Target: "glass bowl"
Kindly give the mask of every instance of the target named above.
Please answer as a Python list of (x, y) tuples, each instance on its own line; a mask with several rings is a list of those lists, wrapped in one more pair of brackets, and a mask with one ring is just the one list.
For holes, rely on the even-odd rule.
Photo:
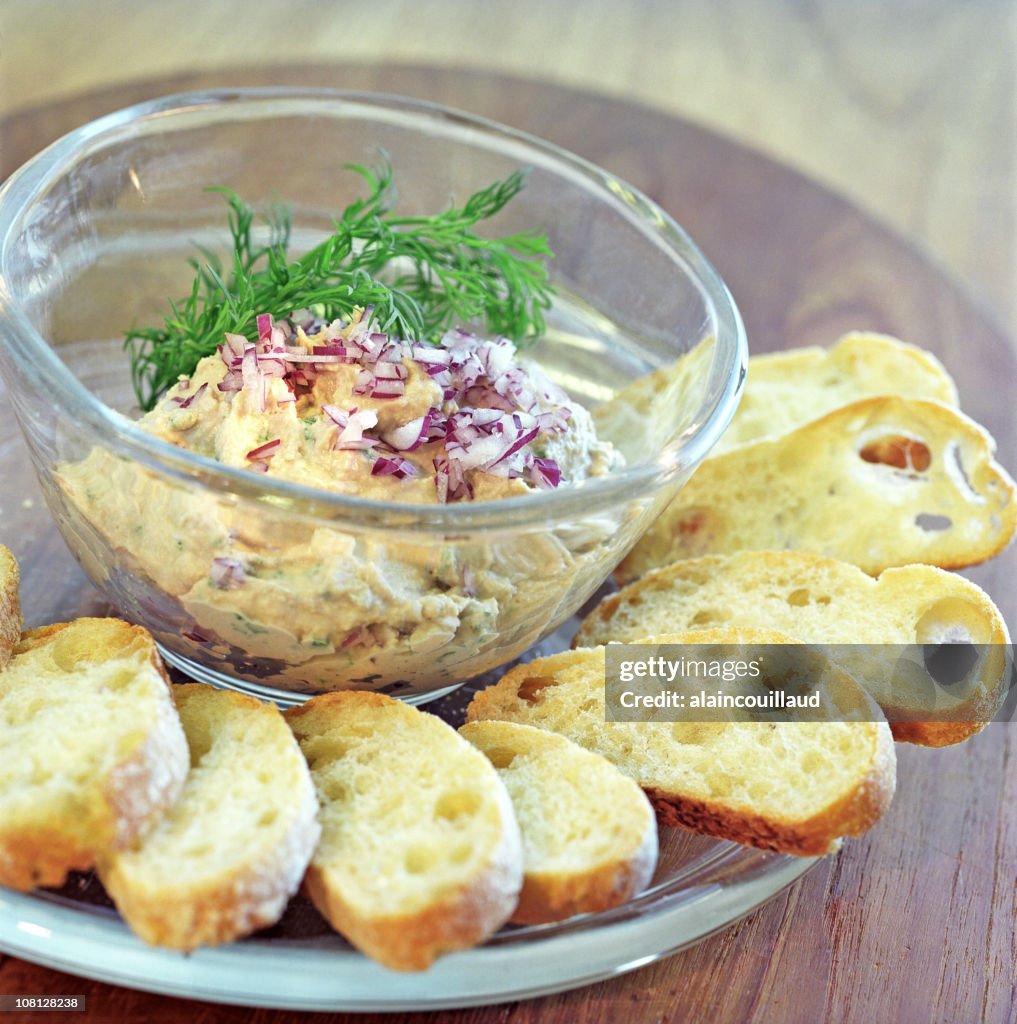
[[(518, 656), (556, 628), (591, 596), (715, 443), (734, 413), (744, 376), (746, 348), (740, 317), (726, 286), (685, 233), (656, 204), (601, 169), (542, 141), (476, 117), (408, 98), (300, 89), (196, 92), (152, 101), (106, 116), (62, 138), (15, 173), (0, 190), (0, 365), (47, 502), (67, 543), (94, 583), (122, 615), (151, 629), (168, 661), (196, 678), (289, 703), (318, 692), (351, 687), (379, 690), (412, 701), (427, 700)], [(257, 208), (281, 199), (293, 210), (294, 249), (308, 248), (328, 233), (332, 217), (363, 192), (363, 182), (342, 165), (374, 162), (383, 151), (393, 164), (401, 214), (431, 214), (524, 166), (531, 168), (525, 189), (491, 224), (496, 232), (544, 231), (556, 256), (550, 268), (557, 293), (544, 338), (528, 354), (577, 401), (590, 407), (609, 398), (627, 381), (687, 354), (691, 368), (675, 401), (651, 423), (633, 424), (626, 469), (576, 484), (502, 500), (425, 506), (340, 495), (230, 467), (161, 441), (139, 428), (122, 333), (132, 325), (159, 324), (169, 297), (188, 294), (196, 245), (226, 252), (225, 204), (207, 186), (228, 186)], [(214, 558), (242, 560), (247, 578), (239, 587), (212, 572)]]

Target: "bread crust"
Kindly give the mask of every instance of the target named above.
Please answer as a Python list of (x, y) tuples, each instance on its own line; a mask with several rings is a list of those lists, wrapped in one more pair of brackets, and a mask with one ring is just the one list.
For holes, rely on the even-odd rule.
[(507, 920), (517, 902), (520, 880), (520, 851), (509, 841), (503, 841), (485, 872), (450, 892), (417, 913), (385, 916), (368, 916), (360, 913), (343, 898), (341, 887), (335, 884), (328, 871), (312, 863), (305, 876), (303, 888), (316, 907), (339, 932), (364, 953), (390, 969), (408, 972), (426, 970), (440, 955), (472, 947), (485, 940)]
[(95, 865), (96, 855), (93, 845), (84, 846), (58, 827), (13, 827), (0, 825), (0, 885), (17, 891), (26, 892), (38, 887), (54, 887), (62, 885), (70, 871), (89, 869)]
[(0, 544), (0, 671), (6, 666), (20, 638), (23, 622), (19, 595), (20, 573), (18, 564), (9, 550)]
[(860, 836), (871, 828), (888, 810), (895, 792), (896, 768), (892, 738), (887, 730), (874, 730), (874, 748), (869, 773), (854, 790), (807, 820), (799, 822), (783, 821), (737, 810), (710, 802), (677, 797), (649, 787), (646, 791), (662, 825), (680, 826), (696, 832), (769, 850), (801, 856), (818, 856), (836, 852), (844, 836)]
[(601, 912), (622, 905), (644, 890), (652, 878), (658, 855), (656, 828), (649, 828), (646, 832), (638, 850), (629, 858), (605, 864), (581, 877), (531, 873), (526, 873), (517, 905), (510, 919), (512, 923), (529, 925), (555, 922), (580, 914)]

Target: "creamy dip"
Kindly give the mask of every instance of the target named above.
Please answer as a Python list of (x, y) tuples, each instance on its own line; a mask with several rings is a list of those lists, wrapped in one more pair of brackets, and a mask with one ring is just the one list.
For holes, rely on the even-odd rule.
[[(221, 657), (226, 672), (241, 672), (275, 686), (308, 692), (347, 687), (393, 688), (406, 679), (423, 687), (462, 679), (501, 663), (534, 640), (574, 586), (592, 590), (602, 574), (595, 550), (619, 527), (617, 522), (583, 521), (560, 530), (468, 543), (456, 538), (395, 538), (389, 533), (312, 525), (272, 501), (233, 504), (193, 483), (160, 476), (98, 448), (80, 463), (64, 466), (62, 477), (68, 496), (103, 541), (184, 610), (175, 631), (198, 661)], [(451, 331), (435, 346), (392, 339), (371, 325), (369, 313), (346, 323), (323, 324), (306, 310), (279, 324), (260, 317), (258, 342), (228, 335), (217, 354), (201, 360), (137, 425), (165, 440), (229, 465), (327, 490), (388, 501), (427, 504), (498, 499), (577, 482), (621, 467), (623, 459), (609, 443), (598, 440), (590, 416), (536, 367), (520, 362), (512, 342)]]
[(382, 500), (420, 503), (496, 499), (608, 472), (622, 462), (612, 445), (597, 440), (590, 416), (534, 366), (519, 363), (514, 345), (506, 339), (486, 340), (458, 330), (447, 333), (438, 345), (406, 342), (371, 328), (367, 315), (348, 323), (319, 324), (308, 310), (280, 324), (261, 316), (257, 343), (229, 334), (216, 355), (202, 359), (192, 377), (182, 379), (139, 425), (168, 441), (222, 462), (313, 486)]

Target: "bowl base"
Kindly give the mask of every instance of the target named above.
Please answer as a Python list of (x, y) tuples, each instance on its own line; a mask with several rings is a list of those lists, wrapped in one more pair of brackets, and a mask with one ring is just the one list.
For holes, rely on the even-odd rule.
[[(218, 688), (233, 690), (266, 701), (274, 703), (281, 709), (300, 705), (312, 698), (315, 694), (295, 692), (253, 682), (228, 675), (201, 665), (169, 650), (161, 644), (156, 643), (165, 662), (189, 678)], [(454, 692), (462, 686), (462, 681), (445, 687), (424, 693), (404, 695), (394, 694), (394, 698), (415, 706), (427, 704)]]

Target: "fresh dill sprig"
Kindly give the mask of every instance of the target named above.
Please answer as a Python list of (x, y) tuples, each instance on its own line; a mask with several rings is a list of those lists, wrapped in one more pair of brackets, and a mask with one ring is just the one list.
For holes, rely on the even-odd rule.
[(327, 320), (348, 316), (370, 305), (379, 329), (404, 339), (435, 341), (450, 327), (481, 320), (489, 331), (523, 343), (541, 335), (552, 294), (546, 263), (552, 255), (545, 235), (527, 232), (496, 238), (481, 237), (473, 227), (498, 213), (523, 187), (526, 173), (518, 171), (471, 196), (462, 207), (451, 207), (431, 217), (397, 217), (391, 212), (394, 195), (391, 166), (386, 157), (376, 166), (346, 165), (365, 180), (369, 195), (350, 204), (333, 223), (333, 234), (305, 254), (289, 257), (291, 218), (286, 207), (273, 206), (267, 214), (267, 241), (256, 242), (255, 211), (231, 189), (216, 188), (226, 199), (233, 252), (227, 268), (215, 253), (200, 248), (201, 258), (190, 261), (196, 275), (189, 295), (171, 303), (162, 327), (133, 329), (125, 337), (135, 394), (143, 410), (150, 410), (181, 375), (191, 375), (200, 359), (215, 352), (226, 331), (256, 338), (256, 317), (265, 312), (282, 319), (301, 307), (321, 306)]

